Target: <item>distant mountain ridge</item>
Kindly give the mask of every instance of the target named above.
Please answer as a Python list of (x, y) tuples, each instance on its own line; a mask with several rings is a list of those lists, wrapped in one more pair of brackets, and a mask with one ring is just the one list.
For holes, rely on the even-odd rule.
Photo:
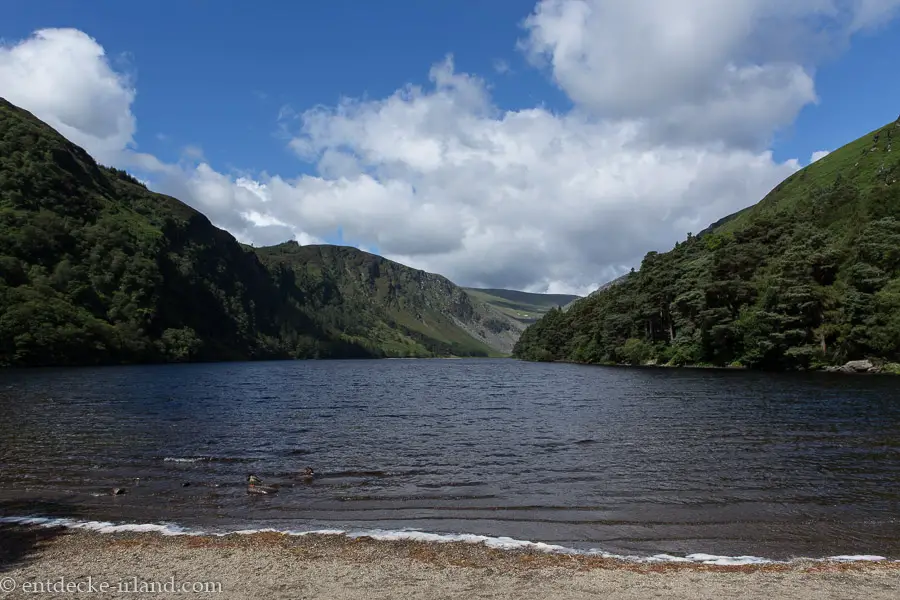
[(509, 354), (523, 327), (521, 323), (469, 294), (445, 278), (410, 268), (350, 247), (300, 246), (293, 242), (266, 248), (245, 247), (198, 212), (174, 198), (152, 192), (126, 172), (98, 165), (88, 154), (28, 112), (0, 99), (0, 365), (26, 366), (294, 358), (348, 358), (462, 356), (493, 356)]
[(724, 218), (665, 253), (648, 252), (639, 270), (574, 303), (565, 311), (552, 310), (524, 332), (513, 353), (522, 359), (609, 364), (711, 365), (780, 370), (819, 369), (865, 359), (888, 370), (900, 370), (900, 282), (900, 148), (900, 118), (844, 146), (787, 178), (757, 204)]
[(471, 296), (489, 305), (520, 324), (522, 331), (528, 325), (535, 322), (549, 310), (555, 307), (565, 306), (579, 298), (579, 296), (559, 294), (540, 294), (502, 289), (476, 288), (464, 288)]

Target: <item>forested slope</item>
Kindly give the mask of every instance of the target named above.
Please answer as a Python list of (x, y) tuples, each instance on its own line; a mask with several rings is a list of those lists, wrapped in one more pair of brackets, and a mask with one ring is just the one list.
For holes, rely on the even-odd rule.
[(617, 284), (577, 302), (566, 311), (553, 310), (522, 334), (513, 355), (529, 360), (560, 360), (599, 363), (741, 366), (770, 369), (813, 369), (866, 357), (889, 362), (900, 362), (900, 119), (857, 140), (791, 176), (755, 206), (725, 218), (700, 235), (690, 236), (668, 253), (647, 253), (639, 270)]

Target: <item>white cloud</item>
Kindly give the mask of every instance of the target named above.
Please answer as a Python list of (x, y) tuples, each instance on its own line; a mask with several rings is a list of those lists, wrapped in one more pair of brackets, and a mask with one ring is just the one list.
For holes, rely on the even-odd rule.
[[(332, 109), (317, 108), (300, 115), (300, 133), (290, 144), (304, 159), (318, 161), (320, 175), (288, 179), (275, 176), (258, 182), (256, 210), (282, 223), (298, 223), (306, 233), (323, 238), (341, 226), (346, 237), (406, 264), (445, 274), (464, 284), (585, 292), (629, 269), (650, 249), (665, 250), (688, 231), (698, 231), (720, 217), (757, 200), (800, 165), (795, 161), (777, 165), (770, 153), (696, 145), (647, 145), (640, 124), (588, 121), (576, 114), (560, 116), (541, 109), (504, 112), (493, 106), (481, 80), (455, 72), (449, 59), (431, 70), (432, 88), (407, 87), (382, 100), (359, 102), (349, 100)], [(234, 180), (204, 170), (205, 187), (196, 186), (184, 193), (212, 214), (242, 212), (249, 202), (240, 199)], [(235, 230), (247, 224), (231, 223)]]
[(548, 66), (555, 82), (580, 106), (602, 118), (639, 119), (656, 126), (646, 130), (660, 141), (721, 141), (753, 147), (763, 147), (776, 129), (792, 122), (802, 107), (817, 100), (813, 82), (815, 60), (822, 49), (845, 43), (852, 33), (884, 22), (896, 12), (900, 0), (675, 0), (663, 2), (656, 0), (541, 0), (524, 24), (527, 34), (520, 44), (535, 64)]
[(102, 47), (91, 37), (76, 29), (44, 29), (35, 32), (32, 37), (13, 45), (0, 45), (0, 95), (12, 103), (27, 109), (59, 131), (69, 139), (87, 150), (97, 159), (106, 163), (116, 162), (123, 150), (132, 144), (136, 126), (131, 106), (136, 94), (127, 77), (113, 70)]
[[(690, 231), (696, 233), (715, 220), (755, 202), (801, 165), (795, 160), (776, 162), (765, 143), (776, 128), (792, 122), (801, 107), (815, 100), (815, 57), (823, 30), (842, 39), (889, 19), (900, 0), (732, 0), (681, 0), (669, 2), (593, 0), (543, 0), (528, 21), (524, 47), (534, 61), (545, 61), (554, 79), (577, 105), (563, 115), (540, 108), (506, 111), (495, 105), (484, 81), (473, 75), (455, 71), (451, 57), (431, 68), (428, 86), (409, 85), (382, 99), (352, 100), (299, 112), (285, 107), (279, 115), (286, 127), (294, 127), (290, 148), (316, 167), (316, 175), (224, 174), (207, 164), (199, 152), (187, 152), (177, 166), (128, 150), (134, 133), (133, 92), (125, 78), (111, 70), (101, 47), (80, 31), (51, 30), (0, 51), (0, 94), (36, 113), (101, 160), (136, 166), (153, 175), (153, 187), (189, 203), (243, 241), (261, 245), (292, 239), (314, 244), (342, 229), (345, 240), (416, 267), (444, 274), (461, 284), (583, 294), (635, 266), (648, 250), (666, 250)], [(105, 99), (99, 112), (90, 98)]]

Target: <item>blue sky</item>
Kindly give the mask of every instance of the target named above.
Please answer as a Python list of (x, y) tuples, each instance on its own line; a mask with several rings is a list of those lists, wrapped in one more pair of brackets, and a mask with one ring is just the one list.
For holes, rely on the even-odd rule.
[(817, 75), (817, 88), (821, 103), (805, 107), (801, 112), (795, 125), (776, 138), (773, 147), (777, 159), (805, 156), (817, 149), (835, 149), (897, 118), (900, 113), (900, 78), (889, 75), (897, 70), (896, 57), (900, 56), (900, 22), (895, 21), (882, 29), (855, 39), (849, 51), (823, 64)]
[[(85, 4), (59, 0), (7, 0), (0, 31), (5, 47), (13, 48), (43, 28), (71, 28), (84, 33), (105, 51), (104, 64), (137, 92), (127, 108), (136, 123), (129, 148), (164, 164), (205, 163), (207, 169), (162, 167), (155, 173), (106, 153), (148, 177), (155, 187), (195, 205), (240, 238), (265, 244), (285, 236), (311, 241), (346, 241), (417, 266), (445, 273), (462, 283), (583, 292), (635, 264), (647, 249), (665, 250), (689, 231), (752, 202), (791, 171), (790, 158), (807, 165), (813, 152), (833, 149), (897, 117), (900, 83), (894, 62), (900, 54), (900, 23), (891, 12), (900, 2), (878, 0), (884, 11), (873, 16), (852, 0), (839, 0), (841, 16), (826, 15), (821, 30), (780, 13), (760, 16), (755, 35), (735, 40), (717, 34), (742, 18), (726, 9), (712, 22), (695, 0), (677, 0), (660, 11), (671, 24), (682, 17), (695, 35), (678, 44), (697, 47), (667, 63), (673, 48), (643, 50), (631, 43), (644, 26), (666, 34), (673, 26), (611, 9), (611, 0), (475, 0), (282, 2), (245, 3), (204, 1), (108, 2), (86, 11)], [(769, 77), (758, 85), (765, 104), (784, 107), (770, 114), (754, 100), (725, 107), (691, 89), (734, 86), (715, 65), (696, 74), (692, 64), (715, 52), (737, 67), (760, 67)], [(431, 134), (444, 146), (479, 149), (451, 172), (417, 161), (428, 153)], [(628, 155), (610, 150), (610, 128), (621, 119), (637, 119), (655, 146), (628, 144)], [(588, 177), (596, 178), (580, 195), (582, 222), (542, 218), (560, 202), (556, 195)], [(521, 156), (532, 138), (551, 159), (555, 148), (579, 147), (578, 152), (535, 180), (537, 166)], [(742, 159), (761, 169), (735, 188), (704, 179), (712, 169), (738, 168)], [(658, 228), (618, 236), (629, 206), (659, 214)], [(717, 108), (734, 122), (749, 114), (744, 130), (718, 124), (701, 133), (691, 117)], [(683, 180), (674, 162), (685, 150), (710, 163), (699, 176)], [(392, 109), (387, 100), (409, 83), (426, 87), (418, 110), (412, 100)], [(22, 93), (20, 102), (53, 124), (54, 103)], [(347, 150), (357, 164), (350, 171), (323, 164), (324, 153)], [(827, 40), (826, 48), (772, 50), (793, 35), (798, 39)], [(429, 82), (429, 70), (452, 54), (443, 92)], [(666, 204), (665, 192), (643, 188), (658, 173), (682, 201)], [(602, 155), (606, 163), (630, 155), (613, 172), (595, 173), (586, 157)], [(333, 109), (342, 97), (358, 99), (358, 110), (348, 119), (338, 119)], [(263, 185), (265, 196), (255, 209), (240, 178)], [(662, 80), (671, 72), (682, 76), (642, 97), (633, 90)], [(503, 156), (468, 142), (502, 130), (489, 146), (505, 148)], [(602, 87), (596, 74), (620, 68), (631, 72)], [(518, 126), (503, 114), (532, 115), (541, 108), (543, 118)], [(301, 131), (315, 108), (322, 133), (311, 136)], [(400, 158), (392, 153), (399, 140), (416, 140), (416, 148)], [(579, 43), (588, 67), (559, 51)], [(425, 111), (429, 123), (405, 133), (405, 122)], [(488, 171), (515, 164), (522, 178), (513, 180), (508, 167), (494, 182)], [(587, 5), (599, 19), (568, 19)], [(660, 106), (668, 96), (685, 105), (675, 113)], [(764, 0), (736, 0), (734, 5), (756, 9)], [(13, 97), (20, 82), (8, 78), (4, 95)], [(633, 73), (645, 67), (658, 73), (645, 81)], [(314, 147), (312, 155), (297, 156), (300, 142)], [(769, 148), (775, 155), (765, 166), (758, 156)], [(449, 189), (469, 181), (479, 192)], [(542, 18), (524, 23), (539, 8), (545, 9)], [(60, 95), (81, 93), (67, 88), (61, 80)], [(690, 193), (702, 193), (703, 211)], [(720, 156), (709, 156), (712, 147), (724, 148)], [(375, 130), (394, 141), (375, 140)], [(341, 186), (341, 176), (359, 185)], [(653, 171), (630, 172), (638, 164)], [(585, 159), (580, 171), (568, 167)], [(612, 34), (622, 30), (620, 47)]]
[[(251, 3), (168, 0), (145, 3), (123, 2), (105, 3), (102, 10), (86, 11), (83, 4), (67, 1), (12, 0), (15, 9), (7, 10), (0, 34), (7, 40), (26, 38), (33, 30), (49, 27), (75, 27), (98, 39), (111, 57), (121, 56), (125, 67), (135, 75), (138, 92), (133, 110), (140, 120), (136, 139), (141, 150), (173, 159), (182, 145), (198, 145), (216, 167), (291, 172), (298, 170), (298, 162), (277, 139), (279, 110), (286, 105), (300, 111), (318, 104), (333, 105), (342, 96), (385, 96), (408, 83), (425, 84), (430, 66), (452, 52), (459, 70), (483, 74), (494, 85), (495, 100), (506, 109), (544, 104), (561, 111), (571, 104), (542, 74), (528, 67), (515, 42), (523, 34), (519, 24), (529, 13), (535, 3), (521, 0), (451, 0), (364, 2), (356, 0), (331, 0), (327, 2), (264, 1)], [(501, 75), (495, 71), (495, 61), (505, 61), (515, 72)], [(157, 139), (159, 132), (170, 138), (165, 141)]]

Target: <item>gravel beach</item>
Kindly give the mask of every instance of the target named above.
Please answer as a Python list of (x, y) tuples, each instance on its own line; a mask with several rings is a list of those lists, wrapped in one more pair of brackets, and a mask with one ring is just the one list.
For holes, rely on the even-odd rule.
[(0, 528), (0, 598), (66, 598), (83, 596), (177, 598), (195, 595), (226, 598), (357, 599), (535, 598), (540, 600), (594, 598), (642, 599), (647, 598), (688, 599), (751, 598), (809, 600), (864, 598), (870, 600), (896, 598), (900, 589), (899, 563), (796, 563), (789, 565), (737, 566), (687, 565), (675, 563), (638, 564), (599, 558), (496, 550), (475, 544), (458, 543), (388, 542), (323, 535), (295, 536), (268, 533), (212, 537), (147, 534), (102, 534), (58, 528), (6, 526)]

